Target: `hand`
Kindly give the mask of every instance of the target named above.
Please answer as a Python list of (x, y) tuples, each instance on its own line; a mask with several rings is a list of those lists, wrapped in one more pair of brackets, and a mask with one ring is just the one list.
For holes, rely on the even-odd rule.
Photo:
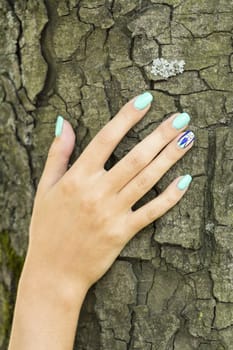
[(192, 147), (194, 136), (192, 132), (183, 133), (190, 119), (187, 113), (176, 113), (159, 125), (154, 131), (138, 144), (122, 159), (108, 171), (104, 170), (104, 165), (117, 145), (130, 128), (144, 116), (150, 107), (152, 95), (147, 92), (131, 100), (125, 104), (113, 119), (101, 129), (68, 171), (67, 169), (69, 158), (75, 145), (75, 135), (70, 124), (60, 116), (58, 119), (56, 131), (57, 136), (51, 145), (43, 173), (39, 183), (36, 195), (30, 227), (28, 255), (27, 260), (31, 261), (32, 267), (40, 271), (68, 286), (82, 286), (87, 289), (94, 283), (107, 271), (128, 241), (141, 229), (165, 213), (179, 201), (186, 191), (191, 180), (190, 174), (176, 179), (157, 197), (137, 210), (132, 211), (131, 207), (147, 192), (151, 189), (173, 164), (179, 160)]

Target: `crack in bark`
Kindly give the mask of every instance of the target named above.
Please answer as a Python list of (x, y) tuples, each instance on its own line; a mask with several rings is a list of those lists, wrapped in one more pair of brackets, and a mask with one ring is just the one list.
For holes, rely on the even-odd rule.
[(52, 46), (51, 31), (57, 16), (56, 10), (50, 0), (44, 0), (44, 2), (47, 12), (48, 17), (48, 21), (44, 27), (41, 33), (40, 43), (41, 47), (41, 53), (47, 65), (47, 73), (43, 88), (41, 92), (37, 96), (36, 100), (36, 104), (37, 108), (48, 105), (49, 97), (53, 94), (54, 90), (54, 86), (56, 79), (57, 74), (56, 69), (56, 64), (54, 64), (55, 59), (55, 55), (53, 51)]

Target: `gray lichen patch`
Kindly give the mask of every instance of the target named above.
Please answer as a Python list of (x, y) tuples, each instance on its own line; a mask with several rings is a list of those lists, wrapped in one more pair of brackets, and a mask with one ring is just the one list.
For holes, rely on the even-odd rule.
[(152, 63), (151, 72), (152, 74), (160, 76), (166, 79), (167, 79), (172, 76), (183, 73), (185, 64), (184, 60), (175, 60), (169, 61), (163, 58), (157, 58), (153, 60), (153, 65)]

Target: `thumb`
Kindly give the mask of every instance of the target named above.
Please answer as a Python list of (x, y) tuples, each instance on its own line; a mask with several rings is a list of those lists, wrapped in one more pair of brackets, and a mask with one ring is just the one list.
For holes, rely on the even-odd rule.
[(42, 192), (49, 190), (64, 174), (67, 170), (69, 159), (74, 148), (75, 142), (75, 134), (72, 127), (70, 123), (60, 116), (57, 117), (55, 132), (55, 137), (49, 149), (48, 155), (42, 175), (38, 186)]

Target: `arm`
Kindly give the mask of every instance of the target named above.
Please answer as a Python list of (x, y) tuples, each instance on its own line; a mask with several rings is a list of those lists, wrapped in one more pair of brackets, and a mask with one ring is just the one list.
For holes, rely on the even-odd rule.
[(191, 180), (189, 175), (177, 177), (158, 197), (134, 211), (130, 208), (165, 174), (167, 170), (193, 146), (193, 133), (183, 133), (189, 122), (189, 115), (176, 113), (166, 120), (107, 172), (104, 165), (116, 146), (133, 125), (140, 121), (150, 107), (152, 95), (145, 93), (128, 102), (118, 113), (93, 139), (68, 171), (67, 168), (70, 156), (74, 147), (75, 136), (71, 125), (61, 117), (57, 118), (56, 137), (50, 148), (44, 171), (39, 183), (34, 204), (29, 233), (29, 245), (25, 262), (19, 284), (12, 329), (9, 350), (72, 350), (80, 309), (88, 289), (108, 270), (123, 248), (136, 233), (162, 215), (177, 203), (185, 193)]
[(24, 349), (49, 349), (64, 350), (72, 349), (80, 310), (87, 291), (80, 283), (78, 288), (70, 287), (61, 281), (56, 281), (53, 276), (48, 277), (48, 271), (44, 271), (37, 267), (33, 262), (26, 260), (18, 287), (17, 300), (15, 310), (14, 321), (9, 349), (15, 349), (19, 350)]

